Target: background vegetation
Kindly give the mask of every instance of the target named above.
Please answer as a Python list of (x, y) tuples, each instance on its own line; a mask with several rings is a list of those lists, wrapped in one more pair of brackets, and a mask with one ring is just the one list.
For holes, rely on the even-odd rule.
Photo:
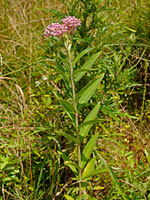
[(74, 181), (72, 172), (67, 164), (65, 166), (60, 152), (66, 154), (71, 160), (76, 159), (77, 150), (73, 143), (58, 132), (61, 131), (73, 135), (72, 125), (55, 95), (56, 91), (58, 95), (65, 96), (66, 89), (62, 83), (62, 78), (50, 66), (55, 63), (55, 58), (61, 56), (60, 50), (62, 46), (58, 39), (45, 39), (43, 33), (48, 24), (59, 21), (67, 15), (75, 16), (81, 19), (82, 24), (74, 36), (73, 45), (76, 56), (87, 47), (94, 47), (94, 49), (81, 59), (77, 66), (79, 69), (94, 53), (101, 52), (99, 59), (94, 64), (90, 74), (80, 81), (77, 86), (78, 90), (95, 77), (103, 73), (105, 74), (104, 78), (92, 99), (80, 114), (80, 122), (84, 121), (86, 114), (100, 101), (99, 121), (92, 126), (89, 137), (99, 132), (97, 141), (91, 158), (96, 157), (95, 163), (96, 169), (101, 169), (100, 173), (94, 176), (88, 181), (87, 192), (82, 199), (123, 199), (119, 191), (120, 186), (129, 199), (150, 199), (150, 125), (150, 81), (149, 76), (150, 70), (149, 66), (150, 58), (150, 27), (149, 23), (150, 15), (150, 3), (145, 0), (126, 0), (122, 1), (116, 0), (94, 0), (69, 0), (56, 1), (38, 0), (27, 1), (11, 0), (0, 0), (0, 90), (0, 175), (0, 200), (55, 199), (75, 198), (79, 188)]

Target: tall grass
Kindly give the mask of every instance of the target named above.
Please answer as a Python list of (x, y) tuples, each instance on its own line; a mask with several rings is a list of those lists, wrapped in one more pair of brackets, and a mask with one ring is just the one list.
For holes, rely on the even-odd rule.
[[(63, 199), (65, 195), (75, 195), (77, 192), (76, 184), (72, 181), (72, 173), (67, 166), (62, 165), (62, 157), (58, 152), (68, 153), (70, 159), (76, 159), (77, 149), (73, 148), (73, 144), (54, 132), (59, 130), (69, 132), (72, 127), (62, 108), (55, 97), (54, 92), (64, 95), (64, 87), (62, 86), (61, 79), (50, 67), (47, 67), (55, 58), (59, 53), (57, 44), (44, 38), (43, 33), (47, 25), (52, 22), (61, 20), (61, 16), (70, 15), (74, 15), (83, 19), (83, 25), (79, 31), (74, 46), (77, 55), (83, 48), (94, 46), (93, 52), (101, 50), (102, 54), (97, 64), (99, 69), (95, 68), (92, 79), (96, 73), (106, 72), (105, 78), (103, 84), (99, 89), (94, 98), (97, 100), (103, 99), (101, 109), (104, 119), (93, 127), (92, 133), (99, 132), (100, 136), (97, 142), (96, 149), (93, 153), (96, 157), (96, 152), (102, 156), (107, 162), (104, 164), (98, 156), (96, 164), (97, 168), (102, 168), (103, 164), (107, 167), (111, 166), (118, 178), (117, 180), (125, 192), (129, 195), (131, 199), (149, 199), (149, 185), (150, 181), (149, 174), (150, 157), (149, 146), (150, 148), (149, 140), (150, 136), (149, 131), (150, 108), (149, 93), (149, 64), (150, 60), (149, 53), (149, 48), (150, 44), (149, 39), (150, 30), (149, 23), (149, 2), (140, 0), (130, 1), (113, 1), (109, 0), (101, 1), (92, 1), (98, 4), (98, 9), (94, 7), (89, 8), (89, 12), (86, 10), (90, 4), (86, 1), (61, 1), (35, 0), (31, 1), (7, 0), (0, 0), (0, 106), (0, 200), (55, 199)], [(93, 178), (88, 186), (88, 194), (97, 199), (120, 199), (122, 198), (114, 186), (113, 182), (110, 178), (108, 171), (104, 171), (104, 176), (97, 176)], [(89, 110), (91, 105), (78, 117), (81, 123)], [(91, 20), (90, 15), (97, 11), (94, 20), (99, 20), (89, 27)], [(117, 109), (128, 113), (125, 118), (121, 113), (114, 114)], [(79, 84), (78, 89), (90, 80), (87, 78), (84, 83)], [(74, 2), (78, 2), (79, 7), (74, 5)], [(128, 114), (134, 115), (134, 118), (129, 117)], [(78, 67), (86, 60), (83, 59)]]

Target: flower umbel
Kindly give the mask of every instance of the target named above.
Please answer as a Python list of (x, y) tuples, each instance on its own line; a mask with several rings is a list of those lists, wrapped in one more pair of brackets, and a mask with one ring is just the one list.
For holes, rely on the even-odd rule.
[(70, 33), (71, 34), (73, 34), (76, 30), (77, 27), (81, 25), (81, 20), (76, 18), (73, 16), (66, 16), (63, 20), (62, 18), (62, 22), (67, 26), (68, 30)]
[(76, 18), (73, 16), (66, 16), (63, 20), (62, 18), (62, 22), (70, 29), (71, 28), (75, 28), (81, 25), (81, 20)]
[(48, 25), (46, 30), (45, 30), (44, 34), (46, 37), (53, 36), (57, 36), (61, 35), (69, 30), (68, 29), (64, 24), (54, 23), (50, 24), (52, 25)]
[(44, 33), (44, 34), (46, 37), (53, 36), (59, 36), (65, 33), (66, 32), (70, 32), (68, 33), (73, 34), (76, 30), (77, 27), (81, 25), (81, 20), (76, 18), (73, 16), (67, 16), (63, 19), (62, 20), (63, 24), (56, 23), (52, 23), (52, 24), (47, 26), (47, 28)]

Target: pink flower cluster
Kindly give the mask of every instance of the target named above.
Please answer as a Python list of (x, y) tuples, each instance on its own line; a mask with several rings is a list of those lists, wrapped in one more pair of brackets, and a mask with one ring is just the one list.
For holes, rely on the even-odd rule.
[(76, 18), (73, 16), (67, 16), (69, 17), (64, 17), (66, 18), (62, 19), (63, 24), (56, 23), (52, 23), (52, 24), (47, 26), (47, 28), (44, 33), (44, 34), (46, 37), (53, 36), (58, 36), (64, 34), (66, 32), (70, 32), (68, 33), (73, 34), (75, 32), (77, 27), (81, 25), (81, 20)]
[(76, 28), (76, 27), (81, 25), (81, 20), (76, 18), (73, 16), (67, 16), (69, 17), (66, 16), (63, 20), (62, 18), (62, 22), (69, 28)]
[(68, 31), (67, 27), (65, 25), (57, 23), (52, 23), (52, 24), (47, 26), (47, 28), (44, 33), (44, 34), (46, 37), (53, 36), (58, 36), (63, 34), (63, 33)]

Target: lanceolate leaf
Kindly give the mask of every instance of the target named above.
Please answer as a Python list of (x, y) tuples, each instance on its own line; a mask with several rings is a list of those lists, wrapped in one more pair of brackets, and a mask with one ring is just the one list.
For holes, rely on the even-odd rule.
[(77, 169), (81, 169), (80, 168), (77, 163), (70, 161), (65, 161), (64, 164), (68, 166), (73, 166), (77, 168)]
[(57, 68), (56, 66), (52, 65), (52, 66), (55, 70), (57, 72), (61, 75), (68, 85), (69, 85), (70, 82), (68, 78), (62, 70)]
[(76, 82), (80, 80), (84, 75), (84, 74), (87, 72), (82, 70), (85, 69), (90, 69), (95, 61), (96, 61), (99, 56), (100, 56), (101, 52), (99, 52), (97, 53), (92, 56), (91, 57), (86, 63), (85, 61), (85, 63), (81, 68), (82, 71), (77, 74), (75, 78), (75, 80)]
[(69, 134), (67, 134), (61, 131), (56, 131), (54, 132), (72, 141), (77, 144), (79, 144), (79, 141), (75, 138)]
[(104, 73), (102, 74), (100, 74), (102, 75), (88, 86), (90, 87), (86, 88), (86, 91), (85, 89), (81, 96), (79, 100), (79, 102), (80, 104), (87, 103), (89, 100), (94, 94), (100, 82), (103, 78), (104, 77)]
[(96, 139), (97, 139), (99, 133), (96, 133), (95, 135), (91, 137), (91, 138), (86, 145), (83, 150), (81, 157), (81, 168), (83, 169), (85, 165), (90, 157), (90, 156), (93, 151), (94, 147), (96, 143)]
[(92, 124), (92, 125), (96, 123), (99, 123), (103, 120), (100, 119), (98, 120), (92, 120), (86, 121), (79, 125), (78, 127), (79, 129), (88, 125)]
[(88, 178), (88, 181), (90, 177), (91, 178), (93, 176), (99, 175), (101, 173), (108, 172), (108, 170), (106, 169), (96, 169), (98, 170), (94, 170), (89, 173), (84, 175), (83, 177), (82, 175), (82, 180), (87, 180)]
[(75, 59), (72, 64), (72, 65), (74, 69), (75, 64), (79, 61), (77, 60), (81, 60), (79, 59), (81, 58), (87, 53), (93, 49), (94, 48), (88, 48), (84, 50), (75, 58)]
[(61, 72), (65, 73), (65, 69), (64, 69), (63, 65), (61, 65), (58, 61), (57, 59), (56, 61), (56, 65), (59, 70), (61, 70)]
[(92, 81), (87, 84), (76, 94), (76, 98), (79, 99), (83, 93), (95, 80)]
[(58, 99), (59, 101), (63, 107), (65, 111), (71, 119), (73, 121), (75, 121), (74, 109), (73, 105), (69, 102), (63, 99), (59, 98)]
[(61, 104), (67, 108), (67, 110), (69, 110), (74, 113), (75, 111), (73, 105), (68, 101), (60, 98), (58, 99), (61, 103)]
[[(83, 123), (90, 121), (90, 120), (94, 120), (96, 117), (99, 111), (100, 105), (100, 103), (98, 103), (92, 110), (85, 119)], [(81, 141), (85, 136), (86, 138), (86, 136), (90, 130), (93, 124), (91, 123), (87, 124), (86, 126), (84, 126), (81, 128), (79, 133)]]
[[(87, 176), (93, 171), (94, 171), (95, 167), (95, 163), (96, 157), (93, 157), (88, 163), (84, 169), (83, 173), (82, 174), (82, 179), (83, 179)], [(87, 177), (90, 178), (92, 177)]]
[(77, 69), (73, 74), (74, 78), (75, 76), (75, 75), (81, 72), (86, 72), (84, 73), (91, 71), (89, 72), (94, 71), (95, 71), (95, 69)]
[(70, 68), (70, 64), (68, 60), (61, 58), (61, 59), (65, 65), (65, 70), (66, 68), (69, 73)]

